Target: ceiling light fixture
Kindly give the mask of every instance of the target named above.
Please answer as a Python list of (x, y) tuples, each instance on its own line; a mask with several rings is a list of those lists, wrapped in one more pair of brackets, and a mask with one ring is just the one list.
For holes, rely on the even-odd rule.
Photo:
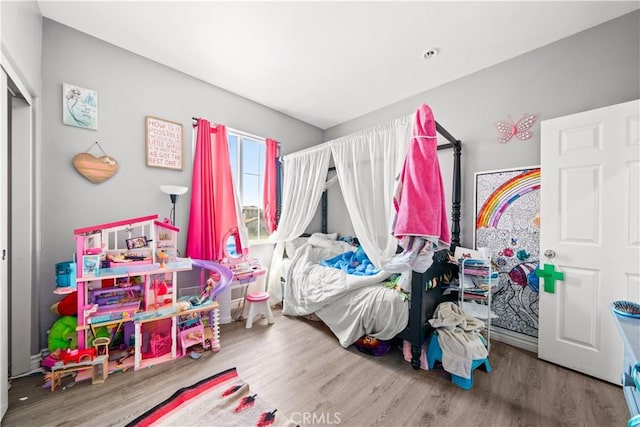
[(423, 57), (425, 59), (432, 59), (439, 54), (439, 49), (437, 48), (432, 48), (424, 52)]

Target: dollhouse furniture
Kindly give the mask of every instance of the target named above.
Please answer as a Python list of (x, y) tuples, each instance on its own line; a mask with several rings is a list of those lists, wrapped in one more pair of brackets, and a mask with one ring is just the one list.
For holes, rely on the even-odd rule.
[(50, 380), (52, 392), (61, 385), (61, 378), (64, 373), (76, 372), (84, 370), (91, 369), (91, 374), (92, 384), (97, 384), (104, 383), (108, 376), (109, 371), (108, 366), (108, 354), (97, 356), (91, 360), (83, 360), (76, 363), (71, 362), (66, 364), (62, 362), (58, 362), (53, 366), (51, 368)]
[(640, 425), (640, 318), (624, 316), (616, 313), (612, 310), (613, 315), (618, 331), (622, 338), (624, 346), (623, 369), (621, 380), (624, 395), (630, 414), (629, 426)]
[[(177, 234), (180, 230), (169, 223), (160, 221), (157, 215), (141, 217), (76, 229), (74, 235), (76, 246), (75, 258), (77, 263), (76, 282), (78, 301), (78, 349), (87, 348), (90, 334), (94, 334), (98, 328), (105, 327), (110, 331), (112, 340), (122, 331), (124, 345), (134, 347), (133, 367), (138, 369), (177, 358), (177, 333), (176, 318), (179, 314), (176, 306), (177, 272), (192, 270), (191, 260), (177, 258)], [(194, 312), (215, 310), (214, 305), (197, 307)], [(164, 267), (158, 262), (163, 261)]]
[(102, 337), (98, 337), (93, 340), (93, 346), (95, 349), (97, 357), (98, 356), (104, 355), (108, 356), (109, 354), (109, 345), (111, 341), (110, 338)]
[(266, 316), (269, 324), (273, 324), (274, 322), (273, 314), (269, 305), (269, 299), (270, 295), (266, 292), (253, 292), (246, 296), (246, 301), (249, 305), (249, 308), (246, 323), (246, 328), (248, 329), (252, 328), (254, 318), (259, 314)]
[(180, 336), (181, 350), (183, 355), (187, 353), (188, 348), (194, 345), (201, 345), (204, 349), (205, 345), (205, 332), (203, 324), (200, 322), (196, 324), (180, 331)]
[[(203, 347), (207, 348), (207, 339), (213, 352), (219, 351), (221, 347), (220, 342), (219, 326), (220, 322), (220, 306), (218, 302), (219, 296), (227, 291), (233, 279), (233, 274), (230, 269), (214, 261), (193, 259), (192, 264), (194, 268), (200, 268), (200, 279), (199, 296), (205, 295), (208, 300), (215, 302), (210, 311), (200, 311), (200, 318), (207, 322), (206, 328), (203, 321), (204, 339)], [(209, 280), (213, 280), (215, 284), (211, 289), (207, 291), (207, 286), (209, 286)], [(182, 349), (184, 355), (186, 349), (183, 344)], [(192, 345), (188, 339), (184, 343)]]

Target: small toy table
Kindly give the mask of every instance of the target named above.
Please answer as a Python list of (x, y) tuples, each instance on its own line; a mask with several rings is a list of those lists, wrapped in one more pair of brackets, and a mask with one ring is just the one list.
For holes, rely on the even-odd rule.
[(75, 372), (87, 369), (92, 369), (92, 384), (97, 384), (104, 383), (108, 376), (108, 354), (95, 357), (92, 361), (85, 361), (78, 363), (73, 363), (63, 364), (62, 362), (58, 363), (51, 367), (51, 390), (52, 392), (61, 385), (61, 378), (63, 373)]

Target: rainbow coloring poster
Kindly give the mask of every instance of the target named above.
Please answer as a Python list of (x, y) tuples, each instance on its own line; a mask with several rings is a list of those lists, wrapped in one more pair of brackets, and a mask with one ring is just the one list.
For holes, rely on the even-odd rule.
[(538, 280), (534, 273), (539, 261), (540, 194), (540, 167), (523, 168), (475, 173), (475, 248), (485, 247), (489, 249), (495, 267), (499, 273), (499, 284), (495, 287), (492, 299), (492, 307), (499, 318), (492, 320), (492, 325), (509, 331), (534, 337), (538, 337)]

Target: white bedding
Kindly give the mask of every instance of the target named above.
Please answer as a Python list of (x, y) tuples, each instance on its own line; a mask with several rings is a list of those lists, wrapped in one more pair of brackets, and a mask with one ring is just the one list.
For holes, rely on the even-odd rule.
[(409, 307), (396, 291), (385, 287), (382, 283), (391, 273), (381, 272), (373, 276), (361, 276), (349, 275), (342, 271), (334, 268), (321, 266), (317, 262), (354, 249), (350, 244), (338, 241), (311, 241), (297, 250), (285, 276), (284, 314), (300, 316), (315, 313), (334, 332), (342, 346), (347, 347), (364, 335), (370, 335), (380, 339), (390, 339), (407, 327)]

